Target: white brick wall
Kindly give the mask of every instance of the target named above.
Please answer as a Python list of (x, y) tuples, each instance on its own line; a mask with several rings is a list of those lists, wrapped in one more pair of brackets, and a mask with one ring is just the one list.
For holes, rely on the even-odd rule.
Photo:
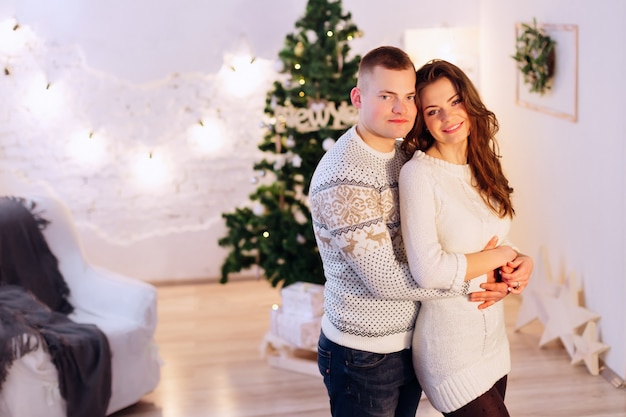
[[(9, 75), (0, 74), (0, 170), (18, 173), (33, 181), (44, 181), (62, 198), (74, 215), (88, 256), (95, 262), (115, 270), (149, 280), (159, 280), (216, 277), (224, 254), (215, 241), (224, 234), (221, 214), (248, 203), (247, 195), (254, 190), (252, 164), (260, 158), (257, 146), (264, 134), (261, 127), (265, 95), (276, 75), (267, 61), (258, 58), (254, 64), (262, 81), (255, 91), (244, 97), (236, 97), (229, 93), (220, 74), (173, 74), (166, 79), (148, 84), (137, 85), (91, 69), (85, 64), (78, 49), (47, 44), (26, 27), (19, 28), (21, 47), (12, 49), (6, 65)], [(219, 149), (204, 153), (194, 142), (188, 132), (201, 121), (220, 120), (223, 135), (211, 139), (222, 143)], [(141, 184), (136, 177), (136, 165), (139, 161), (150, 162), (149, 153), (166, 161), (168, 172), (161, 183), (153, 186)], [(75, 150), (90, 141), (100, 144), (103, 152), (99, 160), (85, 163), (75, 156)], [(0, 35), (6, 37), (17, 33), (6, 29)]]

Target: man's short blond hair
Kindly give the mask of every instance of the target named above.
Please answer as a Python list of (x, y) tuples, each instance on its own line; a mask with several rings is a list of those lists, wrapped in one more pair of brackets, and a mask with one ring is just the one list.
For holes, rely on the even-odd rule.
[(370, 51), (362, 57), (358, 71), (357, 78), (360, 79), (367, 74), (371, 74), (376, 67), (380, 67), (391, 70), (404, 70), (411, 69), (415, 72), (415, 67), (411, 59), (406, 52), (399, 48), (391, 46), (380, 46)]

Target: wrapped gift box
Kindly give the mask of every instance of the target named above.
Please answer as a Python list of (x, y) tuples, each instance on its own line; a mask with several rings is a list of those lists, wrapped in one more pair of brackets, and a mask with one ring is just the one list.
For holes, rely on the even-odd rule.
[(279, 307), (271, 309), (270, 332), (282, 339), (293, 346), (305, 349), (316, 349), (319, 337), (321, 326), (321, 316), (311, 318), (296, 314), (288, 314), (283, 307)]
[(312, 319), (323, 315), (323, 308), (324, 286), (317, 284), (298, 282), (281, 289), (282, 305), (282, 309), (286, 314), (297, 315)]

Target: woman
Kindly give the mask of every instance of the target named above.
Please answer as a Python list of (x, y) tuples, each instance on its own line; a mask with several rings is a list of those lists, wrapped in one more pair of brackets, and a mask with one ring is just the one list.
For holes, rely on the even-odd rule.
[[(418, 112), (415, 127), (402, 146), (411, 159), (402, 167), (399, 180), (399, 190), (403, 237), (412, 275), (421, 287), (454, 289), (464, 285), (477, 286), (496, 270), (496, 275), (508, 284), (511, 292), (520, 293), (527, 284), (533, 260), (516, 252), (506, 239), (514, 211), (511, 200), (512, 189), (502, 171), (495, 135), (499, 127), (495, 115), (484, 106), (476, 89), (461, 69), (445, 61), (435, 59), (417, 70), (416, 97)], [(510, 351), (505, 329), (503, 303), (495, 303), (486, 309), (479, 309), (464, 296), (424, 301), (416, 322), (413, 341), (413, 361), (418, 378), (432, 405), (447, 416), (509, 416), (504, 401), (507, 374), (510, 370)], [(494, 235), (501, 245), (491, 249), (482, 250)]]

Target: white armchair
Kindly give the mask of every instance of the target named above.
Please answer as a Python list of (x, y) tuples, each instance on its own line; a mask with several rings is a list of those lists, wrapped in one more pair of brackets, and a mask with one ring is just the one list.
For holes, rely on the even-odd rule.
[[(156, 289), (148, 283), (127, 277), (92, 265), (84, 258), (69, 210), (44, 187), (33, 186), (10, 175), (0, 173), (0, 195), (21, 197), (37, 203), (36, 212), (50, 222), (43, 232), (49, 247), (58, 260), (59, 269), (70, 289), (69, 302), (76, 308), (69, 316), (74, 322), (95, 324), (106, 335), (111, 350), (112, 386), (107, 415), (111, 414), (135, 403), (159, 384), (161, 364), (154, 338), (157, 321), (157, 300)], [(57, 371), (48, 354), (41, 348), (14, 361), (0, 392), (0, 417), (66, 417), (66, 405), (59, 392)]]

